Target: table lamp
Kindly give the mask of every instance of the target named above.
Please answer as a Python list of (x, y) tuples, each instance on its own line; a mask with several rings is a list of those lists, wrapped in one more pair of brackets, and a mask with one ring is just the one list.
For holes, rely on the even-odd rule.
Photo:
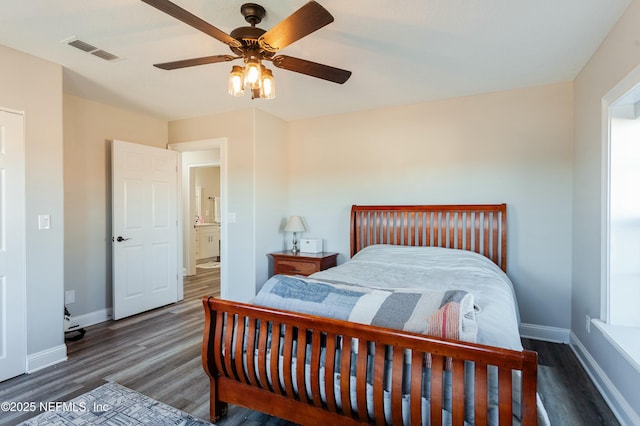
[(299, 249), (297, 245), (297, 233), (306, 231), (304, 224), (300, 216), (291, 216), (288, 220), (285, 226), (284, 231), (293, 233), (292, 250), (291, 250), (294, 254), (299, 252)]

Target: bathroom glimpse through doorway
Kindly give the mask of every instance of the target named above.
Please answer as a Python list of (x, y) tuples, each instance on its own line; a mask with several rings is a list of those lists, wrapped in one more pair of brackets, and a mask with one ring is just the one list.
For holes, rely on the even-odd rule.
[[(191, 276), (196, 274), (196, 261), (202, 266), (220, 268), (220, 292), (226, 294), (227, 284), (225, 266), (227, 262), (226, 249), (226, 188), (226, 169), (225, 164), (226, 138), (207, 140), (170, 144), (169, 149), (182, 152), (181, 169), (182, 181), (180, 199), (182, 213), (180, 219), (181, 240), (183, 243), (180, 250), (183, 261), (183, 275)], [(216, 200), (218, 213), (216, 216)]]
[[(199, 273), (198, 269), (214, 269), (220, 267), (220, 209), (221, 205), (220, 190), (220, 168), (218, 164), (214, 166), (191, 166), (189, 176), (189, 191), (195, 193), (195, 202), (190, 209), (194, 224), (189, 235), (185, 235), (185, 246), (190, 248), (188, 271), (187, 275), (193, 275)], [(205, 159), (212, 155), (208, 151), (199, 155)], [(202, 151), (195, 151), (196, 155)]]

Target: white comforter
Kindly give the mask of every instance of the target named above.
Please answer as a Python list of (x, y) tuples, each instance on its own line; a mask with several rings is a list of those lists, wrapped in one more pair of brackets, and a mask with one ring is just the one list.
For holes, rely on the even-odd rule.
[(414, 288), (444, 290), (459, 289), (473, 294), (476, 307), (476, 321), (478, 325), (478, 343), (510, 349), (522, 350), (519, 332), (519, 316), (512, 284), (506, 274), (488, 258), (473, 252), (454, 249), (431, 247), (416, 247), (381, 245), (371, 245), (360, 251), (349, 261), (339, 266), (313, 274), (313, 278), (325, 280), (337, 280), (363, 286), (377, 288)]

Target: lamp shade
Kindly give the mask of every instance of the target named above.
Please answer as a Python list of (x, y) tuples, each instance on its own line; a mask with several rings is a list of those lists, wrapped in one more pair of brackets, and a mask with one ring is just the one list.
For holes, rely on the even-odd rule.
[(291, 216), (288, 220), (285, 226), (284, 231), (289, 232), (302, 232), (306, 231), (306, 229), (300, 216)]

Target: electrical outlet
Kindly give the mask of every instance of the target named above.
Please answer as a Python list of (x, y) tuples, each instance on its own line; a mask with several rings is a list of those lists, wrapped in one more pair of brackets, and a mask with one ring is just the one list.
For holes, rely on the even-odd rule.
[(591, 319), (589, 315), (586, 315), (586, 319), (585, 328), (587, 333), (590, 333), (590, 325)]
[(65, 291), (65, 304), (71, 304), (75, 302), (75, 291), (73, 290), (69, 290), (71, 291)]

